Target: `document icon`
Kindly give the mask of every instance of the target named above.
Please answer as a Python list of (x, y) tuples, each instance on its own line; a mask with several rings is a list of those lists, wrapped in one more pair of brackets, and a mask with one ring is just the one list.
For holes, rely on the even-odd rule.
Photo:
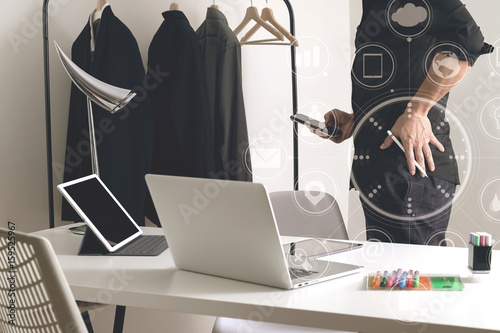
[(252, 168), (269, 169), (277, 169), (281, 168), (281, 152), (279, 148), (252, 148), (250, 149), (252, 164)]

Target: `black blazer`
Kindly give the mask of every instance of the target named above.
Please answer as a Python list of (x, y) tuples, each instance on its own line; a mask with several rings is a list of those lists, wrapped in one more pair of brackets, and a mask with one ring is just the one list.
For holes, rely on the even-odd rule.
[[(154, 138), (152, 166), (152, 173), (158, 174), (195, 177), (212, 178), (215, 174), (215, 164), (213, 136), (204, 64), (197, 35), (189, 23), (185, 15), (180, 11), (168, 11), (163, 13), (164, 20), (150, 44), (148, 58), (148, 73), (161, 79), (150, 92), (152, 110), (154, 122)], [(148, 200), (145, 214), (154, 222), (159, 224), (153, 204)]]
[[(137, 92), (137, 96), (123, 109), (113, 115), (93, 103), (93, 109), (100, 173), (101, 178), (136, 222), (140, 225), (144, 225), (144, 202), (146, 191), (145, 175), (150, 169), (152, 149), (152, 119), (148, 97), (146, 93), (148, 84), (144, 84), (145, 80), (145, 73), (137, 42), (128, 28), (116, 17), (109, 6), (103, 11), (96, 39), (95, 52), (92, 59), (90, 47), (91, 36), (89, 22), (74, 43), (72, 49), (72, 58), (74, 63), (93, 76), (109, 84)], [(64, 182), (91, 174), (91, 168), (88, 133), (88, 122), (86, 97), (76, 86), (72, 84), (70, 104), (64, 172)], [(72, 221), (82, 220), (63, 198), (62, 219)]]

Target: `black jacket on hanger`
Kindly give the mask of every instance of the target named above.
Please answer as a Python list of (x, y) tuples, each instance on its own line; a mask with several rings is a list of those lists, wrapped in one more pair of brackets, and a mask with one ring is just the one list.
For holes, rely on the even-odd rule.
[(226, 18), (222, 12), (215, 8), (208, 8), (206, 19), (197, 31), (205, 64), (208, 91), (214, 131), (216, 165), (218, 178), (245, 181), (252, 181), (248, 134), (242, 87), (241, 52), (241, 46), (236, 36), (229, 26)]
[[(153, 155), (151, 172), (157, 174), (207, 178), (214, 178), (215, 165), (213, 136), (204, 64), (197, 35), (189, 23), (185, 15), (180, 11), (167, 11), (163, 13), (164, 20), (150, 44), (148, 58), (148, 71), (157, 75), (162, 80), (150, 91), (151, 105), (154, 123), (154, 136)], [(152, 203), (148, 198), (145, 215), (155, 223), (160, 224)]]
[[(103, 11), (95, 41), (95, 53), (91, 53), (91, 28), (89, 22), (74, 43), (72, 49), (72, 59), (76, 65), (98, 79), (115, 86), (136, 91), (137, 95), (127, 107), (113, 114), (93, 104), (93, 114), (95, 127), (100, 177), (136, 222), (140, 225), (144, 225), (144, 201), (146, 194), (145, 174), (149, 172), (152, 152), (152, 120), (149, 102), (146, 91), (153, 78), (147, 80), (137, 42), (130, 31), (113, 13), (108, 5)], [(89, 144), (89, 134), (86, 96), (73, 84), (71, 92), (64, 174), (64, 182), (92, 174)], [(62, 219), (70, 221), (80, 221), (82, 220), (63, 198)]]

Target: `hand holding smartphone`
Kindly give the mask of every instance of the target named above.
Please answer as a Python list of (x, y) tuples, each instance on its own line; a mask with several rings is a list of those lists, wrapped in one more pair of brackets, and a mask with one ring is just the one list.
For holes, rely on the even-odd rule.
[(335, 137), (341, 136), (342, 132), (338, 129), (327, 126), (324, 122), (319, 121), (302, 114), (297, 114), (295, 115), (291, 115), (290, 118), (293, 121), (306, 126), (306, 127), (326, 136)]

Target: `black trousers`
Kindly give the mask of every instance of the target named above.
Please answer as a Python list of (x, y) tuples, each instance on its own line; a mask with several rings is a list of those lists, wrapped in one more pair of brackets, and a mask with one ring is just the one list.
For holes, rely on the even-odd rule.
[(366, 232), (367, 240), (398, 243), (446, 246), (446, 231), (448, 226), (456, 184), (434, 177), (423, 178), (419, 175), (411, 176), (407, 170), (399, 169), (397, 176), (393, 173), (385, 173), (378, 189), (362, 190), (361, 200), (366, 220)]

